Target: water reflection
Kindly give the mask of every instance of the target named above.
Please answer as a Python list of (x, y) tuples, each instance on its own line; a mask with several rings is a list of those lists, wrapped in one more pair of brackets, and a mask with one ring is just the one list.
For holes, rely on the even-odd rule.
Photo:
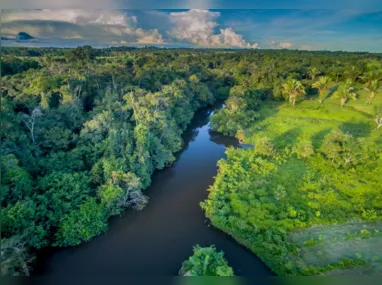
[(239, 145), (236, 139), (232, 137), (222, 135), (222, 134), (212, 130), (209, 130), (210, 141), (218, 145), (223, 145), (224, 147), (228, 147), (232, 146), (236, 147)]

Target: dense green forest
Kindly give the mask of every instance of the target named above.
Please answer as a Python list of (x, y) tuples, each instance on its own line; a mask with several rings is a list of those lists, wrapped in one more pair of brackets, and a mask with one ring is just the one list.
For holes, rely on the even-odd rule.
[(217, 99), (226, 95), (226, 89), (234, 83), (230, 76), (209, 70), (207, 57), (203, 63), (194, 53), (142, 50), (117, 52), (110, 50), (98, 55), (99, 51), (88, 47), (65, 51), (50, 49), (36, 56), (7, 55), (3, 57), (1, 85), (2, 98), (1, 157), (2, 253), (2, 274), (28, 274), (29, 249), (37, 249), (47, 246), (67, 246), (76, 245), (106, 231), (108, 217), (119, 214), (127, 207), (142, 209), (149, 199), (141, 193), (150, 183), (150, 177), (154, 170), (163, 168), (175, 161), (174, 153), (182, 148), (181, 135), (197, 109), (212, 103)]
[[(54, 49), (2, 48), (1, 87), (1, 275), (28, 275), (34, 251), (43, 247), (77, 245), (106, 231), (108, 218), (120, 214), (129, 206), (140, 211), (149, 201), (142, 191), (149, 186), (152, 173), (171, 164), (182, 145), (181, 135), (198, 109), (226, 98), (225, 107), (213, 116), (211, 124), (217, 131), (236, 136), (242, 141), (256, 143), (256, 148), (247, 150), (228, 150), (228, 160), (219, 162), (220, 171), (209, 197), (203, 206), (214, 225), (230, 233), (260, 256), (277, 274), (301, 273), (300, 267), (285, 261), (286, 255), (297, 254), (298, 247), (287, 240), (289, 231), (317, 225), (340, 223), (353, 220), (379, 221), (381, 217), (381, 130), (376, 130), (382, 123), (380, 88), (380, 74), (382, 58), (381, 54), (274, 50), (240, 50), (144, 49), (124, 48), (96, 49), (86, 46), (73, 49)], [(371, 231), (371, 238), (379, 238), (377, 232)]]

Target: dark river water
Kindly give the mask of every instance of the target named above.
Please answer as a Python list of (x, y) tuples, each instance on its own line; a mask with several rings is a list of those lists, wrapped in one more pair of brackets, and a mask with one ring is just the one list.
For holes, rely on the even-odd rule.
[(230, 266), (232, 266), (236, 275), (251, 276), (268, 276), (272, 275), (269, 269), (255, 256), (224, 233), (208, 225), (199, 203), (207, 197), (209, 185), (213, 184), (217, 169), (216, 165), (218, 160), (225, 157), (225, 147), (238, 145), (236, 139), (224, 136), (209, 130), (209, 118), (215, 107), (210, 107), (198, 111), (183, 136), (185, 144), (183, 150), (177, 154), (177, 160), (170, 167), (154, 172), (152, 179), (152, 184), (144, 193), (150, 197), (150, 201), (144, 210), (140, 211), (127, 210), (121, 217), (115, 217), (110, 220), (108, 232), (89, 242), (76, 247), (51, 249), (41, 251), (37, 257), (32, 275), (44, 275), (49, 282), (62, 281), (66, 276), (81, 275), (104, 275), (157, 277), (168, 276), (176, 276), (183, 261), (191, 255), (193, 246), (197, 244), (204, 246), (215, 244), (218, 250), (223, 250)]

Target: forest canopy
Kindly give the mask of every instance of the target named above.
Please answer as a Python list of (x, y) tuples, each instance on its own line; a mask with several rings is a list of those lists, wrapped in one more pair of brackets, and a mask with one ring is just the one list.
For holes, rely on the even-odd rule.
[[(338, 165), (342, 174), (376, 175), (380, 169), (379, 141), (369, 142), (364, 132), (378, 136), (374, 129), (381, 125), (380, 74), (382, 58), (381, 54), (274, 50), (196, 50), (190, 49), (126, 48), (94, 49), (88, 45), (74, 49), (34, 48), (2, 48), (1, 83), (1, 186), (0, 190), (2, 242), (3, 249), (1, 273), (11, 275), (28, 275), (33, 250), (49, 246), (70, 246), (80, 244), (106, 231), (109, 216), (120, 215), (128, 206), (140, 211), (149, 201), (143, 192), (151, 183), (152, 172), (170, 165), (175, 159), (174, 154), (182, 149), (182, 134), (197, 110), (218, 101), (226, 100), (223, 108), (212, 117), (211, 126), (221, 132), (257, 144), (253, 154), (243, 154), (244, 172), (231, 177), (233, 184), (241, 175), (248, 176), (246, 166), (254, 164), (256, 175), (271, 172), (281, 160), (295, 160), (315, 158)], [(325, 112), (326, 104), (339, 106), (335, 111), (341, 117), (348, 109), (356, 108), (354, 117), (364, 113), (365, 128), (357, 127), (356, 133), (348, 134), (341, 130), (325, 135), (325, 144), (319, 147), (309, 138), (303, 138), (284, 153), (286, 136), (277, 141), (271, 132), (260, 138), (250, 136), (265, 125), (256, 125), (265, 121), (279, 105), (289, 108), (285, 100), (296, 110), (307, 101), (313, 101), (305, 107)], [(239, 204), (224, 204), (225, 195), (216, 207), (228, 215), (236, 227), (245, 227), (246, 218), (235, 219), (241, 212)], [(380, 216), (379, 197), (370, 205), (370, 192), (366, 191), (362, 197), (364, 217), (378, 220)], [(219, 227), (223, 227), (213, 219), (215, 204), (206, 207), (207, 214)], [(280, 182), (274, 190), (282, 198), (285, 186)], [(263, 200), (262, 195), (251, 193), (255, 205)], [(216, 184), (224, 173), (223, 162), (219, 162), (220, 171)], [(292, 203), (288, 212), (299, 214), (299, 210)], [(366, 103), (367, 109), (358, 108), (351, 104)], [(251, 239), (252, 230), (245, 231), (245, 237)], [(228, 160), (242, 153), (232, 154), (228, 150)], [(246, 189), (250, 186), (242, 184), (237, 190)], [(248, 162), (246, 156), (253, 157), (254, 161)], [(305, 211), (306, 218), (314, 212)], [(279, 231), (272, 238), (279, 239)], [(262, 186), (260, 192), (269, 189)]]

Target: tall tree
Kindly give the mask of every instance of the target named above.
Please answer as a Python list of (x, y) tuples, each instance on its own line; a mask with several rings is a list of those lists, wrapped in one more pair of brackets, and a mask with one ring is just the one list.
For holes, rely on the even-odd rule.
[(355, 82), (361, 73), (360, 69), (356, 66), (352, 65), (352, 66), (347, 68), (345, 71), (345, 78), (346, 78), (354, 82), (354, 80)]
[(375, 121), (377, 124), (377, 129), (379, 129), (382, 125), (382, 107), (379, 107), (376, 111), (376, 116)]
[(330, 88), (331, 88), (331, 80), (330, 78), (326, 76), (322, 76), (316, 82), (312, 84), (312, 87), (317, 88), (319, 91), (319, 99), (320, 105), (326, 97)]
[(31, 114), (32, 115), (24, 114), (23, 119), (23, 121), (28, 129), (29, 129), (31, 136), (32, 142), (35, 143), (35, 127), (36, 121), (38, 117), (42, 116), (42, 113), (40, 109), (41, 108), (35, 107)]
[(365, 85), (365, 89), (369, 94), (368, 98), (367, 99), (367, 103), (370, 104), (372, 103), (372, 101), (378, 92), (382, 91), (382, 86), (378, 80), (373, 80), (371, 81)]
[(366, 84), (370, 84), (373, 81), (378, 81), (382, 79), (382, 72), (379, 70), (370, 70), (366, 72), (361, 76), (360, 76), (364, 81)]
[(290, 103), (294, 106), (295, 106), (296, 99), (304, 97), (306, 93), (305, 88), (301, 82), (301, 81), (296, 80), (294, 79), (290, 79), (284, 83), (282, 87), (283, 89), (282, 91), (285, 98), (288, 98)]
[(313, 81), (316, 77), (316, 76), (320, 74), (320, 72), (316, 67), (313, 67), (309, 68), (309, 69), (307, 73), (311, 78)]
[(339, 98), (341, 103), (341, 108), (343, 108), (343, 107), (348, 100), (349, 99), (357, 100), (356, 99), (357, 94), (355, 92), (355, 88), (352, 86), (353, 84), (352, 80), (348, 79), (345, 83), (341, 84), (336, 92), (334, 92), (333, 97), (335, 98)]

